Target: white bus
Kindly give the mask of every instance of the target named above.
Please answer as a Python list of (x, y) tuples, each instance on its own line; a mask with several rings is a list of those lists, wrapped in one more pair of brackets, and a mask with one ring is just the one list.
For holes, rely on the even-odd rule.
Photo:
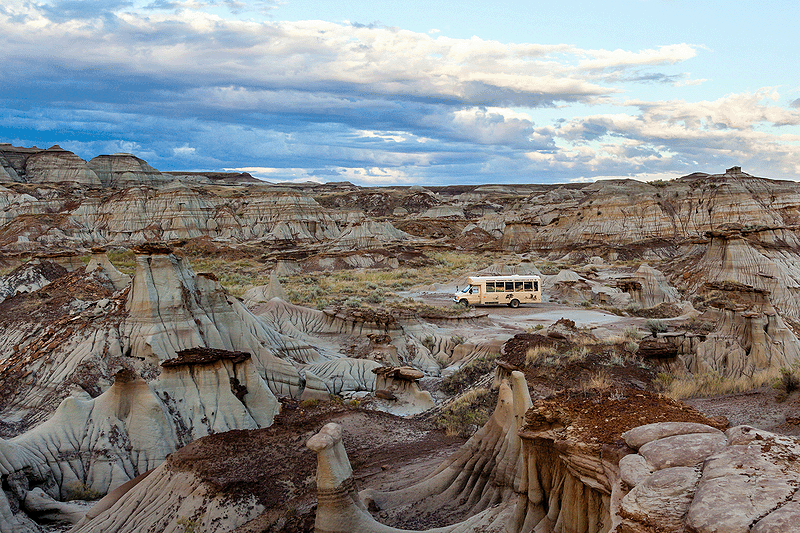
[(467, 278), (468, 285), (462, 290), (456, 290), (454, 301), (463, 305), (483, 305), (506, 304), (516, 309), (521, 303), (528, 303), (541, 302), (541, 281), (539, 276), (506, 275), (508, 276), (480, 276)]

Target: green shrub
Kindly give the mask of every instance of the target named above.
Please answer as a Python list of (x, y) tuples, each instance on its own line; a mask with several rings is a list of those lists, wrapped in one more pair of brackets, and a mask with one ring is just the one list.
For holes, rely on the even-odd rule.
[(487, 405), (490, 393), (488, 389), (475, 389), (460, 397), (444, 409), (437, 420), (438, 424), (445, 429), (447, 434), (451, 436), (457, 436), (468, 437), (487, 422), (489, 418)]
[(775, 382), (772, 387), (777, 391), (776, 401), (781, 402), (785, 401), (791, 393), (797, 390), (800, 390), (800, 376), (796, 373), (796, 369), (786, 368), (780, 368), (780, 377)]
[(639, 331), (639, 329), (633, 326), (627, 326), (623, 331), (623, 336), (634, 341), (642, 339), (644, 335)]
[(66, 500), (97, 500), (104, 496), (103, 493), (92, 488), (84, 483), (79, 481), (75, 481), (67, 487), (66, 494)]
[(200, 533), (201, 521), (202, 515), (192, 519), (184, 516), (179, 517), (176, 521), (177, 524), (184, 526), (183, 533)]
[(663, 333), (668, 331), (668, 327), (665, 323), (660, 320), (653, 319), (649, 319), (646, 323), (646, 327), (651, 332), (654, 337), (659, 333)]
[(442, 381), (441, 388), (445, 393), (452, 395), (459, 394), (477, 381), (481, 377), (494, 369), (494, 361), (498, 355), (492, 354), (486, 357), (478, 357)]

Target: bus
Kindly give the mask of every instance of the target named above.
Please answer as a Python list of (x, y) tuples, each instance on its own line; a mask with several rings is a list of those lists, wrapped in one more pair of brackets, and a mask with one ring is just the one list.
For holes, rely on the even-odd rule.
[(541, 281), (539, 276), (505, 275), (507, 276), (479, 276), (467, 278), (467, 286), (461, 290), (455, 289), (454, 302), (467, 306), (472, 305), (489, 305), (506, 304), (515, 309), (522, 303), (528, 303), (541, 302)]

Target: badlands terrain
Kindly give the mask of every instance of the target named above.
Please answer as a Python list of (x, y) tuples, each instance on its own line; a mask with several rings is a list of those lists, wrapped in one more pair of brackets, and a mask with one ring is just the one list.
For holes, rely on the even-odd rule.
[[(800, 525), (800, 339), (800, 184), (751, 176), (738, 168), (648, 183), (617, 179), (586, 184), (366, 188), (346, 183), (264, 183), (246, 174), (160, 172), (132, 154), (102, 155), (88, 161), (58, 147), (45, 149), (0, 145), (0, 532), (392, 532), (396, 531), (557, 533), (788, 532)], [(541, 275), (544, 302), (520, 307), (466, 308), (452, 303), (453, 291), (475, 273)]]

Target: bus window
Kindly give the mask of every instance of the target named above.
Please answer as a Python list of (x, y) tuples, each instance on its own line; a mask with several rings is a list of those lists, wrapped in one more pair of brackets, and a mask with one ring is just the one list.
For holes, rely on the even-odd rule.
[(514, 290), (514, 282), (508, 281), (506, 282), (505, 283), (505, 292), (513, 292)]
[(524, 291), (529, 292), (533, 290), (533, 283), (530, 281), (525, 281), (524, 284)]
[(488, 293), (492, 292), (491, 293), (495, 292), (495, 286), (494, 282), (486, 282), (486, 292)]
[(515, 291), (517, 292), (521, 292), (523, 289), (523, 282), (519, 281), (515, 282)]
[(533, 284), (534, 282), (534, 291), (538, 291), (539, 290), (538, 285), (538, 281), (534, 281)]

